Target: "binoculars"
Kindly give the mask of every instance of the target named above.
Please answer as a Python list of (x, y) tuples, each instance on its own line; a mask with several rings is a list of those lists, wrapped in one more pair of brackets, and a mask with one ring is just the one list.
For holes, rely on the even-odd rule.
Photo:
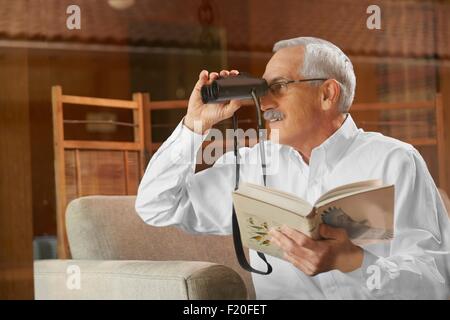
[(227, 77), (220, 77), (215, 80), (209, 85), (204, 85), (201, 89), (201, 96), (204, 104), (211, 103), (219, 103), (231, 100), (252, 99), (254, 94), (258, 97), (264, 96), (267, 92), (269, 88), (265, 79), (257, 78), (244, 74), (239, 74), (237, 75), (231, 75)]

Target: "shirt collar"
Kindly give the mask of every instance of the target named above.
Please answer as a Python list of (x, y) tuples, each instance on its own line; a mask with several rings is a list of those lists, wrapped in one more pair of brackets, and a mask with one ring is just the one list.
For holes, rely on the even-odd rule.
[(319, 161), (324, 160), (329, 168), (333, 167), (341, 158), (342, 156), (351, 144), (358, 133), (360, 131), (357, 127), (354, 121), (349, 113), (348, 113), (341, 127), (337, 130), (320, 145), (316, 147), (312, 150), (310, 162)]

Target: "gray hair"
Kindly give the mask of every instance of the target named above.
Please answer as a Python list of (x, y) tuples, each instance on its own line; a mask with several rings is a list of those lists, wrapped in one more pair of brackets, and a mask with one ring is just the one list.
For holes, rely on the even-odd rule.
[(344, 114), (349, 110), (354, 98), (356, 83), (356, 79), (352, 64), (349, 58), (335, 45), (325, 40), (312, 37), (299, 37), (291, 39), (279, 41), (274, 45), (273, 49), (274, 53), (283, 48), (301, 45), (305, 47), (304, 60), (301, 70), (299, 70), (301, 76), (308, 78), (321, 78), (334, 79), (339, 83), (341, 91), (339, 102), (339, 110)]

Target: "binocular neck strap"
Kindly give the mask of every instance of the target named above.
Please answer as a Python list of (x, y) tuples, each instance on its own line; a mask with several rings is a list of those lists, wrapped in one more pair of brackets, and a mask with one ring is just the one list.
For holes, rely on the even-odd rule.
[[(252, 268), (246, 258), (242, 243), (241, 235), (234, 205), (232, 205), (232, 217), (233, 239), (236, 256), (241, 267), (247, 271), (263, 275), (269, 275), (272, 271), (272, 267), (268, 262), (264, 254), (260, 252), (257, 252), (258, 256), (267, 264), (267, 271), (262, 271)], [(257, 111), (258, 127), (257, 127), (260, 151), (261, 158), (261, 162), (264, 185), (266, 185), (266, 176), (265, 157), (262, 127), (262, 123), (259, 100), (254, 92), (252, 90), (252, 94)], [(238, 124), (236, 113), (235, 113), (232, 118), (234, 134), (234, 145), (235, 167), (236, 170), (235, 175), (235, 190), (237, 190), (239, 186), (240, 168), (238, 146), (237, 128)]]

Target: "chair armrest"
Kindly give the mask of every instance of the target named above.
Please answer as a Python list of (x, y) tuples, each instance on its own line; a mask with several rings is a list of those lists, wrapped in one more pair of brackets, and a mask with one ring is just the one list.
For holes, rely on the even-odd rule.
[(126, 300), (153, 299), (187, 300), (206, 299), (246, 299), (247, 295), (245, 284), (239, 275), (233, 270), (225, 266), (209, 262), (191, 261), (131, 261), (127, 260), (117, 261), (87, 260), (37, 260), (34, 265), (35, 298), (40, 300), (55, 299), (122, 299)]

